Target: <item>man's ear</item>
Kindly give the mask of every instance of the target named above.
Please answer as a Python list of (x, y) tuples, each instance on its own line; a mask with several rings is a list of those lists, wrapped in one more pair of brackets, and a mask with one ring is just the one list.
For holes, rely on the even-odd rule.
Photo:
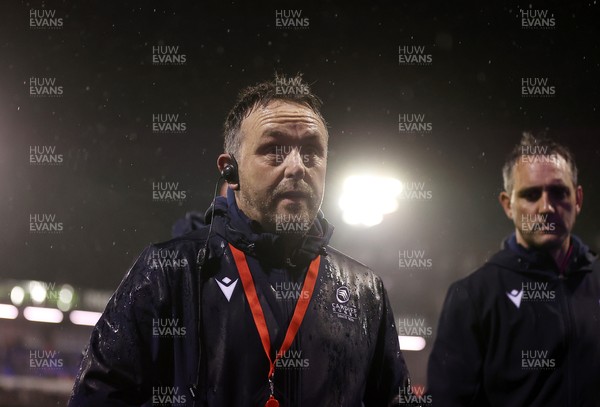
[(509, 194), (505, 191), (502, 191), (499, 195), (498, 199), (505, 212), (506, 215), (509, 219), (513, 220), (511, 203), (511, 198)]
[[(217, 159), (217, 166), (222, 178), (224, 177), (223, 171), (224, 171), (226, 165), (230, 164), (231, 165), (235, 164), (230, 154), (226, 153), (222, 153)], [(228, 182), (229, 187), (233, 190), (238, 190), (239, 188), (239, 182), (237, 183), (230, 183)], [(239, 172), (239, 167), (238, 170)]]
[(583, 198), (583, 190), (581, 186), (579, 186), (581, 185), (577, 186), (575, 193), (576, 193), (576, 213), (579, 214), (581, 210), (582, 206)]

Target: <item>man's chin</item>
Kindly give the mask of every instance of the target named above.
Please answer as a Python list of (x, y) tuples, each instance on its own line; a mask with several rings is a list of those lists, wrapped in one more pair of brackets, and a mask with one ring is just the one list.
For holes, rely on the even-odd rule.
[(541, 250), (553, 250), (561, 247), (565, 240), (567, 236), (561, 234), (541, 233), (536, 233), (536, 235), (529, 238), (529, 246)]

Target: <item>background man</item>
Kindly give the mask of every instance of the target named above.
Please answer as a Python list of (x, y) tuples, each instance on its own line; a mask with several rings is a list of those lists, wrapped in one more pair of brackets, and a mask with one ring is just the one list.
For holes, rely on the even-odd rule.
[(71, 398), (71, 406), (162, 403), (221, 406), (251, 406), (276, 405), (276, 399), (283, 406), (386, 406), (398, 393), (399, 388), (408, 386), (408, 374), (400, 349), (391, 309), (381, 280), (363, 265), (327, 246), (333, 230), (319, 211), (322, 202), (327, 161), (328, 132), (320, 110), (320, 101), (299, 76), (259, 84), (243, 90), (225, 122), (225, 153), (218, 156), (217, 165), (230, 186), (226, 197), (218, 197), (205, 221), (211, 224), (180, 238), (148, 247), (140, 256), (111, 299), (89, 342)]
[(438, 333), (428, 365), (428, 386), (434, 406), (600, 406), (600, 270), (597, 258), (571, 231), (582, 206), (583, 190), (577, 182), (577, 170), (573, 157), (567, 148), (547, 139), (537, 139), (526, 132), (521, 141), (510, 154), (503, 168), (504, 190), (498, 198), (507, 216), (515, 224), (515, 233), (504, 242), (504, 247), (479, 269), (450, 287), (440, 318)]

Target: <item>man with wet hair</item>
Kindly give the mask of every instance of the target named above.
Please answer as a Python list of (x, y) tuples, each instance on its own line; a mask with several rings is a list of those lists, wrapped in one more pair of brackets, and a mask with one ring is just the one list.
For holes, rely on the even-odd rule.
[(291, 78), (282, 76), (242, 90), (224, 125), (224, 153), (217, 158), (217, 167), (229, 186), (225, 197), (217, 197), (204, 220), (189, 234), (145, 249), (114, 294), (92, 334), (71, 397), (70, 406), (171, 404), (205, 406), (387, 406), (398, 394), (400, 388), (410, 388), (407, 370), (400, 350), (393, 314), (382, 281), (370, 269), (327, 245), (334, 230), (320, 211), (324, 190), (329, 134), (320, 110), (321, 103), (299, 75)]
[(428, 365), (428, 391), (434, 406), (503, 406), (520, 407), (573, 406), (600, 406), (600, 270), (598, 258), (572, 231), (583, 202), (583, 190), (577, 181), (577, 169), (573, 156), (568, 149), (544, 136), (534, 137), (532, 133), (524, 133), (521, 141), (509, 155), (503, 168), (504, 190), (500, 193), (499, 200), (507, 216), (514, 224), (515, 232), (504, 241), (503, 249), (494, 255), (479, 269), (450, 287), (441, 313), (438, 331)]

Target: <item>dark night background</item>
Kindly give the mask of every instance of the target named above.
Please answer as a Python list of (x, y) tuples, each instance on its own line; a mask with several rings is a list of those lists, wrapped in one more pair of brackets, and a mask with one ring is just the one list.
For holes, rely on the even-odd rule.
[[(170, 239), (171, 225), (189, 210), (203, 210), (209, 205), (217, 178), (216, 157), (222, 150), (221, 125), (240, 88), (271, 77), (275, 71), (289, 73), (301, 71), (324, 102), (323, 113), (330, 127), (330, 150), (324, 213), (337, 229), (331, 245), (363, 262), (383, 277), (397, 317), (420, 314), (434, 327), (449, 283), (468, 274), (494, 252), (512, 229), (496, 198), (501, 189), (501, 165), (523, 129), (549, 128), (549, 135), (570, 146), (576, 157), (586, 198), (575, 231), (596, 251), (600, 246), (598, 219), (600, 147), (598, 114), (600, 55), (597, 3), (547, 3), (532, 8), (547, 10), (557, 19), (554, 29), (522, 29), (519, 9), (530, 7), (528, 2), (491, 6), (443, 4), (351, 5), (347, 2), (244, 4), (233, 2), (219, 4), (172, 2), (19, 2), (0, 5), (0, 275), (2, 279), (28, 279), (71, 284), (76, 287), (114, 290), (137, 255), (148, 243)], [(425, 182), (434, 195), (431, 201), (403, 201), (398, 211), (385, 217), (384, 223), (368, 229), (344, 225), (337, 202), (345, 176), (365, 169), (377, 170), (404, 180)], [(152, 181), (178, 181), (189, 197), (181, 204), (152, 201)], [(521, 77), (547, 77), (557, 90), (554, 98), (522, 98)], [(184, 134), (153, 134), (151, 114), (178, 113), (188, 127)], [(410, 135), (398, 132), (399, 113), (424, 113), (434, 128), (431, 133)], [(423, 45), (434, 60), (430, 66), (399, 66), (398, 45)], [(405, 270), (398, 267), (398, 251), (423, 248), (434, 263), (431, 270)], [(29, 95), (29, 77), (53, 77), (65, 91), (61, 98), (34, 98)], [(58, 30), (32, 30), (29, 26), (29, 9), (54, 9), (65, 25)], [(52, 145), (65, 157), (61, 166), (34, 166), (29, 164), (29, 146)], [(188, 58), (184, 66), (153, 66), (152, 47), (156, 45), (175, 45)], [(61, 234), (30, 234), (29, 214), (52, 213), (65, 225)], [(275, 28), (275, 10), (302, 10), (302, 17), (309, 17), (309, 28), (299, 30)], [(406, 352), (414, 379), (422, 383), (430, 342), (423, 352)]]

